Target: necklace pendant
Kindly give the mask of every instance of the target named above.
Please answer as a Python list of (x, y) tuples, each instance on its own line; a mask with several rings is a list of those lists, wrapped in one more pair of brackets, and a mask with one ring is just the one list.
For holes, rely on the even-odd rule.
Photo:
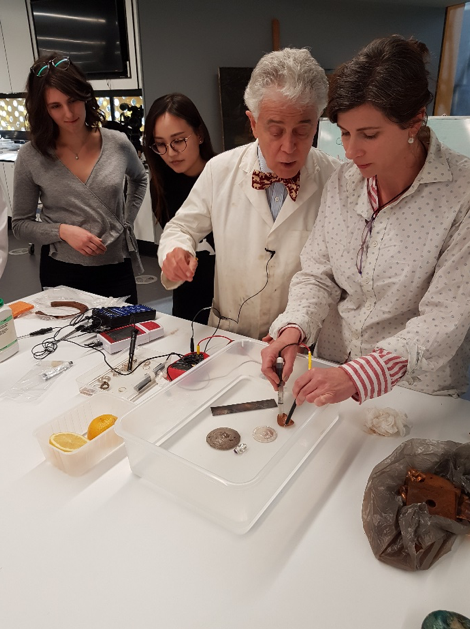
[(78, 160), (79, 158), (78, 154), (75, 154), (75, 159)]

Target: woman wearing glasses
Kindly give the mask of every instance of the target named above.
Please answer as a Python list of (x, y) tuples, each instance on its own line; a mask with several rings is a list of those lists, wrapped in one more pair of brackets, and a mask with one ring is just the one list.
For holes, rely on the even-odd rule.
[[(142, 272), (133, 231), (133, 224), (144, 197), (147, 183), (145, 170), (132, 145), (122, 133), (102, 128), (103, 114), (99, 109), (92, 87), (79, 68), (66, 57), (51, 55), (39, 59), (31, 69), (26, 86), (26, 106), (31, 140), (20, 149), (15, 167), (13, 218), (12, 224), (15, 237), (41, 245), (40, 280), (43, 288), (64, 285), (106, 296), (129, 297), (128, 302), (137, 303), (137, 293), (131, 258), (136, 262), (138, 271)], [(36, 221), (36, 210), (39, 198), (42, 204), (41, 221)], [(126, 200), (122, 192), (126, 177), (128, 181)]]
[(342, 366), (308, 371), (295, 382), (293, 392), (299, 405), (305, 400), (319, 406), (353, 397), (361, 402), (386, 393), (397, 383), (429, 394), (455, 394), (465, 392), (470, 350), (470, 160), (442, 145), (426, 125), (426, 107), (432, 98), (425, 66), (428, 51), (423, 43), (396, 36), (376, 40), (334, 73), (330, 86), (328, 117), (340, 127), (348, 161), (328, 180), (316, 225), (302, 253), (302, 270), (292, 279), (287, 310), (271, 325), (270, 334), (275, 340), (263, 352), (263, 371), (276, 389), (279, 381), (272, 367), (280, 350), (286, 360), (284, 380), (291, 374), (296, 347), (282, 349), (290, 343), (316, 343), (316, 355)]
[[(208, 131), (194, 103), (183, 94), (173, 93), (161, 97), (153, 103), (146, 118), (144, 137), (144, 151), (151, 173), (151, 192), (153, 209), (157, 220), (163, 229), (186, 199), (208, 160), (215, 155)], [(188, 281), (173, 291), (173, 315), (202, 323), (207, 323), (209, 310), (199, 312), (203, 308), (210, 307), (213, 299), (215, 258), (213, 237), (210, 233), (199, 245), (197, 259), (193, 259), (197, 269), (192, 281)]]

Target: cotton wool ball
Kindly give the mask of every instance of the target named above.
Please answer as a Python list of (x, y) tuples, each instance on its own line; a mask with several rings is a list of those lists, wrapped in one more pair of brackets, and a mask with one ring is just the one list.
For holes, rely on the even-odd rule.
[(365, 427), (369, 433), (385, 436), (391, 436), (398, 435), (402, 437), (406, 435), (406, 428), (412, 426), (407, 421), (407, 415), (391, 408), (378, 408), (374, 407), (366, 410), (366, 416)]

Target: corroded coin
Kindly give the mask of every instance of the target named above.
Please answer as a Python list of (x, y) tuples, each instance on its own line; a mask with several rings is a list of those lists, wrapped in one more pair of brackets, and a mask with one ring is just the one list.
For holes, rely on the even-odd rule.
[(206, 437), (206, 442), (212, 447), (219, 450), (229, 450), (235, 448), (239, 444), (241, 439), (240, 434), (236, 430), (226, 427), (222, 427), (212, 430)]
[(295, 423), (291, 418), (287, 424), (286, 425), (287, 413), (277, 414), (277, 422), (279, 426), (284, 427), (293, 427)]
[(276, 440), (277, 436), (277, 432), (273, 428), (266, 426), (261, 426), (254, 429), (252, 434), (254, 439), (259, 442), (264, 443), (268, 443)]

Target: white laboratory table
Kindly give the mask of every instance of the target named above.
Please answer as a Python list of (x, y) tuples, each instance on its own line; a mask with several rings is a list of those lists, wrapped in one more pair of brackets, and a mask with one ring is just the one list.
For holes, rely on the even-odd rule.
[[(103, 360), (99, 355), (64, 343), (60, 345), (53, 358), (74, 360), (75, 366), (61, 376), (37, 404), (0, 400), (0, 627), (7, 629), (130, 629), (341, 629), (418, 629), (426, 615), (435, 609), (449, 609), (470, 616), (469, 578), (470, 538), (459, 538), (450, 552), (427, 571), (409, 574), (375, 560), (362, 527), (361, 508), (364, 489), (372, 468), (392, 452), (406, 438), (419, 437), (462, 442), (469, 440), (470, 404), (464, 400), (429, 396), (398, 388), (382, 398), (361, 407), (350, 400), (325, 411), (340, 415), (339, 421), (247, 535), (235, 535), (182, 506), (149, 483), (131, 473), (127, 458), (106, 461), (81, 477), (70, 477), (45, 461), (33, 433), (35, 429), (82, 400), (75, 379)], [(372, 436), (363, 431), (366, 406), (388, 406), (406, 412), (412, 425), (411, 434), (403, 439)], [(188, 351), (190, 323), (165, 315), (157, 315), (165, 330), (165, 337), (152, 343), (155, 353)], [(20, 353), (0, 364), (0, 392), (4, 391), (34, 364), (29, 351), (37, 339), (20, 340)], [(31, 316), (16, 320), (18, 336), (48, 324)], [(196, 339), (205, 336), (211, 329), (196, 324)], [(212, 345), (212, 351), (225, 345), (223, 339)]]

